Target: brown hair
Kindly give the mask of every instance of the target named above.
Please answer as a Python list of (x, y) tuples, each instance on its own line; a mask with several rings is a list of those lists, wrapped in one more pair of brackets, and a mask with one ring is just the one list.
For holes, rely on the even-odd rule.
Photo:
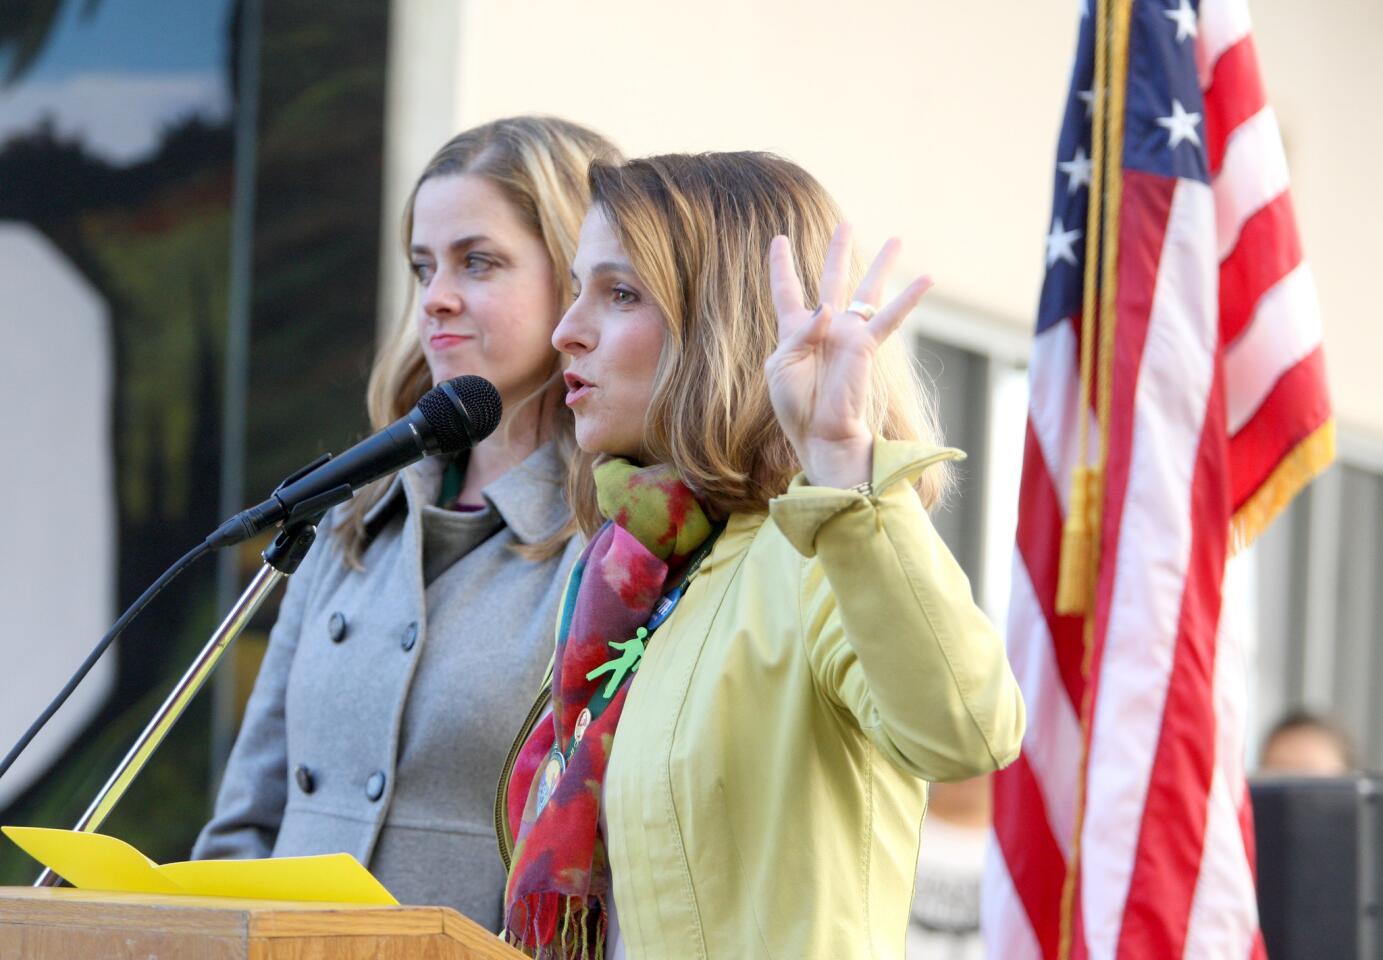
[[(525, 224), (544, 242), (553, 267), (553, 280), (560, 304), (570, 301), (570, 271), (581, 223), (589, 202), (587, 168), (594, 159), (619, 160), (618, 150), (599, 134), (573, 123), (553, 117), (523, 116), (497, 120), (462, 132), (442, 146), (425, 167), (405, 202), (401, 226), (403, 253), (409, 255), (416, 195), (423, 182), (436, 177), (468, 174), (485, 177), (499, 188)], [(377, 430), (408, 413), (433, 383), (413, 321), (414, 303), (411, 287), (407, 305), (377, 352), (367, 388), (367, 407), (372, 426)], [(570, 466), (576, 449), (570, 420), (562, 405), (561, 356), (554, 351), (550, 376), (541, 387), (517, 406), (539, 405), (539, 422), (555, 437), (562, 460)], [(353, 499), (338, 532), (348, 561), (358, 568), (367, 542), (364, 517), (387, 489), (387, 479), (365, 488)], [(575, 529), (574, 521), (542, 541), (519, 551), (532, 560), (558, 554)], [(576, 490), (590, 483), (589, 477), (579, 478), (570, 472), (567, 485)]]
[[(806, 299), (814, 303), (827, 247), (841, 213), (824, 188), (803, 168), (766, 152), (655, 156), (622, 163), (594, 162), (590, 172), (592, 201), (608, 216), (636, 272), (668, 323), (643, 434), (650, 459), (673, 465), (716, 514), (765, 510), (770, 499), (783, 492), (800, 465), (771, 407), (763, 365), (777, 345), (777, 321), (770, 291), (767, 257), (772, 237), (785, 234), (801, 271)], [(870, 424), (887, 438), (939, 441), (934, 409), (913, 370), (900, 338), (894, 336), (879, 349), (872, 385)], [(937, 502), (948, 484), (949, 472), (944, 464), (926, 470), (916, 486), (927, 507)], [(588, 533), (600, 522), (593, 495), (572, 499), (580, 526)]]

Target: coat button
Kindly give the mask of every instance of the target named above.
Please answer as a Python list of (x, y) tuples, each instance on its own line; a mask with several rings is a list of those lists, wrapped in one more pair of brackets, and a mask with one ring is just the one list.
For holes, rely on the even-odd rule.
[(344, 615), (339, 611), (333, 613), (329, 619), (328, 632), (331, 640), (336, 643), (341, 643), (345, 637), (347, 625)]
[(304, 794), (311, 794), (315, 789), (315, 781), (311, 770), (306, 765), (298, 764), (295, 770), (294, 775), (297, 785)]
[(386, 780), (385, 775), (382, 771), (376, 771), (368, 777), (365, 786), (365, 791), (367, 798), (371, 801), (378, 801), (383, 794)]
[(417, 622), (411, 622), (405, 630), (400, 641), (402, 650), (409, 653), (414, 647), (418, 638), (419, 626)]

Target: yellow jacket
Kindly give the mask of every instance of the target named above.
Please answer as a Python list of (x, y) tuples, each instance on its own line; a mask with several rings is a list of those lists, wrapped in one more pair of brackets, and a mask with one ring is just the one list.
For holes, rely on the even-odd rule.
[(910, 484), (928, 465), (962, 455), (957, 451), (910, 443), (875, 440), (872, 498), (851, 490), (811, 487), (800, 478), (762, 514), (734, 514), (682, 602), (650, 641), (620, 719), (605, 783), (607, 838), (621, 935), (631, 960), (781, 958), (902, 958), (927, 782), (966, 778), (1002, 767), (1016, 758), (1024, 728), (1024, 707), (998, 635), (972, 600), (968, 581), (936, 533)]

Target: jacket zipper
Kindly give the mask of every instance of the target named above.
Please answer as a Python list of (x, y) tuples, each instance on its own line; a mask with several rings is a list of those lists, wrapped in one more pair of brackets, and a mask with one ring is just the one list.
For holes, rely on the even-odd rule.
[[(508, 830), (505, 800), (512, 771), (522, 746), (535, 727), (544, 707), (550, 702), (552, 681), (555, 664), (555, 649), (562, 623), (560, 614), (553, 628), (554, 654), (550, 660), (538, 694), (506, 758), (497, 786), (494, 810), (496, 838), (501, 859), (507, 875), (511, 867), (513, 839)], [(561, 595), (565, 600), (575, 571), (574, 567), (567, 574)]]
[(507, 874), (511, 866), (513, 839), (508, 829), (505, 800), (511, 775), (519, 753), (551, 699), (551, 684), (552, 672), (550, 667), (539, 693), (507, 755), (498, 784), (494, 808), (496, 837), (502, 862)]

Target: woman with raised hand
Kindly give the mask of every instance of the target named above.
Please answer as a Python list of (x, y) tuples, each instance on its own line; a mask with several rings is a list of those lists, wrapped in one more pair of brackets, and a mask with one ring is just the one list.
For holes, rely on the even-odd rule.
[(512, 943), (539, 957), (902, 957), (927, 781), (963, 779), (1004, 766), (1018, 755), (1024, 708), (998, 635), (974, 603), (968, 582), (928, 520), (957, 452), (937, 445), (924, 397), (894, 334), (930, 284), (919, 278), (881, 306), (898, 242), (886, 244), (863, 279), (854, 279), (849, 231), (824, 189), (801, 168), (771, 155), (743, 153), (659, 157), (591, 167), (592, 200), (573, 267), (576, 293), (552, 340), (570, 359), (566, 375), (578, 444), (594, 461), (595, 490), (573, 506), (591, 540), (575, 567), (562, 606), (548, 709), (520, 738), (523, 747), (500, 781), (501, 846), (510, 861), (505, 932)]
[(589, 196), (585, 172), (593, 158), (614, 156), (612, 145), (588, 129), (554, 118), (517, 116), (468, 130), (441, 147), (420, 176), (405, 208), (402, 243), (416, 281), (411, 304), (377, 354), (366, 400), (376, 428), (405, 415), (434, 384), (467, 373), (493, 381), (503, 402), (503, 419), (494, 434), (454, 461), (426, 459), (365, 490), (327, 517), (320, 537), (288, 588), (214, 811), (193, 852), (207, 859), (351, 852), (403, 902), (448, 905), (498, 931), (505, 875), (493, 848), (493, 790), (513, 735), (549, 659), (561, 586), (581, 547), (564, 490), (573, 445), (570, 414), (562, 406), (561, 357), (549, 340), (570, 295), (570, 266)]

